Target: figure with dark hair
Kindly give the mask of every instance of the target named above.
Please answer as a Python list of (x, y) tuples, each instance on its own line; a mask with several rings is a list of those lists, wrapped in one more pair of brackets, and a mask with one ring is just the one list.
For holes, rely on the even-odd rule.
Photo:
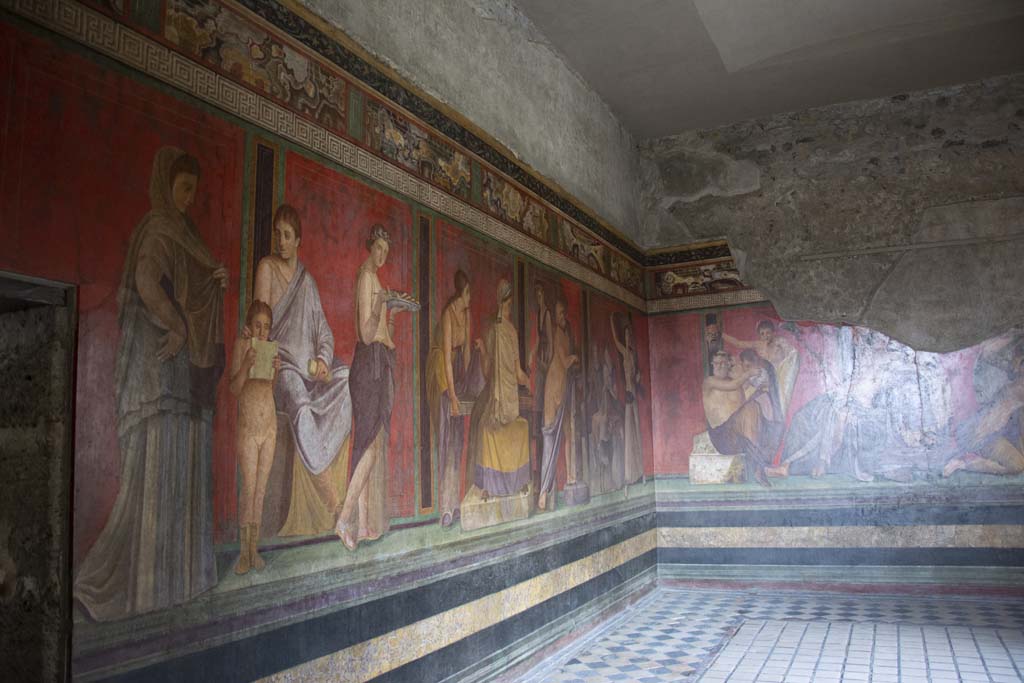
[(574, 457), (575, 444), (572, 436), (574, 404), (573, 382), (570, 373), (577, 365), (579, 360), (574, 345), (571, 328), (566, 313), (566, 302), (560, 298), (555, 301), (555, 322), (552, 335), (551, 356), (544, 385), (545, 389), (542, 429), (543, 445), (541, 463), (540, 489), (537, 506), (541, 509), (553, 509), (557, 497), (554, 493), (557, 458), (563, 441), (563, 427), (566, 423), (566, 413), (570, 416), (568, 427), (570, 438), (567, 443), (569, 454), (567, 465), (568, 483), (574, 483), (576, 472)]
[(625, 393), (624, 412), (624, 440), (625, 484), (631, 484), (644, 478), (642, 441), (637, 396), (640, 386), (640, 374), (638, 354), (631, 320), (628, 316), (624, 316), (621, 339), (614, 315), (610, 322), (614, 345), (621, 357), (624, 376)]
[[(745, 458), (744, 462), (748, 480), (753, 479), (764, 486), (770, 486), (766, 476), (765, 469), (774, 453), (772, 442), (777, 447), (772, 421), (763, 413), (763, 405), (758, 400), (763, 392), (770, 391), (771, 379), (766, 379), (764, 366), (757, 366), (747, 363), (739, 371), (734, 373), (732, 356), (721, 350), (712, 359), (714, 374), (703, 380), (702, 395), (709, 438), (716, 450), (723, 455), (741, 455)], [(753, 388), (749, 398), (744, 389), (750, 384)]]
[[(275, 408), (287, 417), (296, 454), (303, 467), (293, 480), (287, 521), (278, 533), (285, 535), (309, 535), (326, 531), (333, 527), (340, 507), (339, 477), (337, 471), (353, 424), (348, 382), (349, 368), (334, 353), (334, 335), (325, 317), (315, 279), (298, 259), (298, 251), (302, 243), (302, 224), (298, 211), (290, 204), (282, 204), (275, 213), (273, 223), (275, 253), (262, 259), (257, 266), (254, 285), (254, 298), (270, 305), (275, 323), (269, 339), (278, 342), (281, 367), (274, 385)], [(252, 335), (252, 330), (247, 327), (242, 336)]]
[(625, 483), (625, 471), (623, 453), (624, 429), (623, 424), (624, 406), (618, 395), (611, 352), (606, 347), (600, 353), (596, 344), (591, 347), (592, 353), (592, 375), (587, 397), (592, 403), (589, 421), (589, 478), (588, 483), (592, 496), (621, 489)]
[[(391, 238), (384, 227), (378, 224), (373, 226), (366, 244), (369, 255), (358, 271), (356, 286), (356, 317), (357, 341), (350, 373), (353, 417), (352, 474), (344, 503), (336, 524), (336, 532), (349, 550), (354, 550), (360, 541), (377, 539), (388, 530), (389, 523), (385, 470), (391, 415), (394, 399), (394, 371), (396, 356), (393, 338), (396, 314), (406, 308), (391, 305), (395, 295), (383, 287), (378, 276), (379, 269), (384, 266), (390, 249)], [(355, 534), (352, 529), (353, 519), (358, 516)]]
[(490, 496), (509, 496), (527, 489), (530, 477), (529, 425), (520, 415), (519, 398), (519, 385), (527, 386), (530, 380), (520, 365), (517, 332), (511, 321), (513, 289), (509, 281), (502, 278), (497, 287), (497, 314), (483, 341), (477, 340), (476, 344), (481, 353), (481, 363), (485, 384), (472, 413), (467, 477), (481, 492), (481, 497), (485, 500)]
[(749, 349), (755, 351), (759, 356), (772, 364), (778, 384), (781, 410), (785, 418), (799, 372), (799, 353), (792, 343), (778, 334), (774, 322), (763, 318), (756, 327), (758, 339), (753, 341), (740, 340), (728, 334), (722, 334), (722, 338), (729, 344), (741, 350)]
[[(281, 366), (280, 355), (274, 357), (274, 378), (268, 380), (249, 376), (256, 363), (256, 351), (249, 340), (240, 334), (234, 345), (230, 382), (230, 390), (238, 399), (237, 449), (241, 481), (239, 500), (240, 553), (235, 569), (236, 574), (246, 574), (250, 568), (261, 570), (265, 564), (257, 549), (265, 494), (276, 447), (277, 427), (273, 382)], [(267, 341), (271, 333), (273, 314), (269, 304), (255, 299), (250, 305), (246, 317), (246, 325), (255, 339)]]
[(427, 393), (431, 424), (439, 460), (439, 501), (441, 526), (450, 526), (458, 509), (461, 497), (461, 461), (464, 441), (465, 417), (459, 404), (464, 400), (474, 400), (483, 386), (479, 365), (479, 354), (472, 351), (470, 309), (470, 283), (464, 271), (457, 270), (454, 277), (454, 291), (443, 308), (432, 338), (427, 365)]
[(117, 296), (120, 335), (115, 368), (117, 431), (122, 464), (119, 493), (102, 532), (82, 562), (74, 583), (74, 594), (89, 615), (99, 621), (113, 620), (181, 604), (216, 585), (217, 578), (213, 544), (212, 430), (217, 385), (224, 369), (223, 296), (229, 273), (212, 255), (188, 213), (196, 195), (200, 172), (198, 161), (179, 149), (164, 146), (155, 155), (149, 190), (151, 209), (133, 231)]

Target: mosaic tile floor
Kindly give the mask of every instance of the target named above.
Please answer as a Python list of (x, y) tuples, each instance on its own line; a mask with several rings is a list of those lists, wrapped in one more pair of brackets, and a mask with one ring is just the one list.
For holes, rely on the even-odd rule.
[(525, 673), (520, 683), (579, 683), (697, 681), (704, 683), (801, 683), (853, 681), (860, 683), (1024, 682), (1024, 599), (905, 596), (867, 596), (847, 594), (674, 589), (660, 587), (633, 606)]

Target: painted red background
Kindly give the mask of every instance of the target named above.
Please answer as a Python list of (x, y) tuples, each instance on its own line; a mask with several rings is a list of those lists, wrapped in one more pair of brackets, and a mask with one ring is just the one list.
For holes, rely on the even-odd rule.
[[(232, 274), (224, 310), (227, 344), (233, 342), (237, 314), (244, 135), (239, 129), (177, 99), (32, 37), (0, 24), (0, 71), (5, 75), (0, 102), (3, 135), (0, 139), (0, 202), (5, 242), (0, 258), (0, 268), (17, 273), (79, 284), (79, 329), (76, 390), (74, 560), (79, 561), (98, 536), (118, 493), (121, 461), (116, 438), (113, 375), (118, 336), (116, 293), (131, 232), (150, 208), (148, 188), (154, 154), (164, 144), (180, 147), (198, 158), (202, 173), (191, 215), (208, 246)], [(215, 423), (214, 478), (218, 540), (234, 535), (235, 507), (234, 408), (223, 383), (219, 389)]]
[[(389, 232), (391, 243), (386, 263), (377, 273), (383, 287), (412, 293), (419, 298), (421, 294), (413, 291), (413, 262), (412, 211), (408, 204), (370, 187), (301, 154), (290, 152), (286, 156), (285, 200), (299, 211), (304, 228), (298, 256), (317, 283), (324, 312), (335, 338), (335, 356), (350, 366), (356, 341), (354, 289), (358, 270), (368, 255), (365, 243), (374, 224), (379, 223)], [(393, 517), (411, 516), (416, 513), (415, 466), (413, 428), (413, 351), (412, 314), (400, 314), (396, 322), (394, 339), (397, 350), (397, 366), (395, 374), (395, 394), (387, 459), (390, 510)]]
[[(433, 334), (443, 307), (454, 292), (454, 274), (461, 268), (469, 278), (471, 295), (470, 304), (471, 334), (473, 340), (483, 338), (497, 311), (497, 286), (501, 279), (513, 282), (514, 258), (508, 250), (480, 239), (461, 229), (440, 220), (436, 222), (434, 298), (431, 310), (431, 334)], [(468, 419), (464, 433), (464, 454), (468, 449), (469, 428)], [(466, 460), (464, 457), (461, 463), (464, 472)], [(465, 482), (465, 472), (459, 481)], [(437, 464), (435, 460), (435, 478), (437, 474)]]

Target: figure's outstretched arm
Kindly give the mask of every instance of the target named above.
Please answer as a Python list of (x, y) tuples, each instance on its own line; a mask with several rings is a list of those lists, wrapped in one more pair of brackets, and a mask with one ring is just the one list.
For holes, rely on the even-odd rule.
[(613, 342), (619, 353), (624, 357), (626, 356), (627, 350), (621, 342), (619, 338), (617, 329), (614, 322), (613, 318), (609, 318), (610, 327), (612, 332)]
[(722, 337), (727, 343), (737, 348), (744, 349), (756, 349), (759, 343), (755, 341), (748, 341), (740, 340), (728, 334), (723, 332)]

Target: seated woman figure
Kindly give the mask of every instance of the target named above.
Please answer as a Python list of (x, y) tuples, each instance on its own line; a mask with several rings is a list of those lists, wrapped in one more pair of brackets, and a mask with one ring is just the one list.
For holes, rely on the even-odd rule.
[(483, 341), (477, 340), (485, 384), (472, 412), (468, 474), (485, 499), (492, 495), (505, 496), (526, 490), (530, 477), (529, 425), (520, 415), (519, 400), (519, 385), (528, 386), (529, 378), (520, 366), (517, 330), (511, 323), (512, 285), (504, 278), (498, 285), (498, 312)]

